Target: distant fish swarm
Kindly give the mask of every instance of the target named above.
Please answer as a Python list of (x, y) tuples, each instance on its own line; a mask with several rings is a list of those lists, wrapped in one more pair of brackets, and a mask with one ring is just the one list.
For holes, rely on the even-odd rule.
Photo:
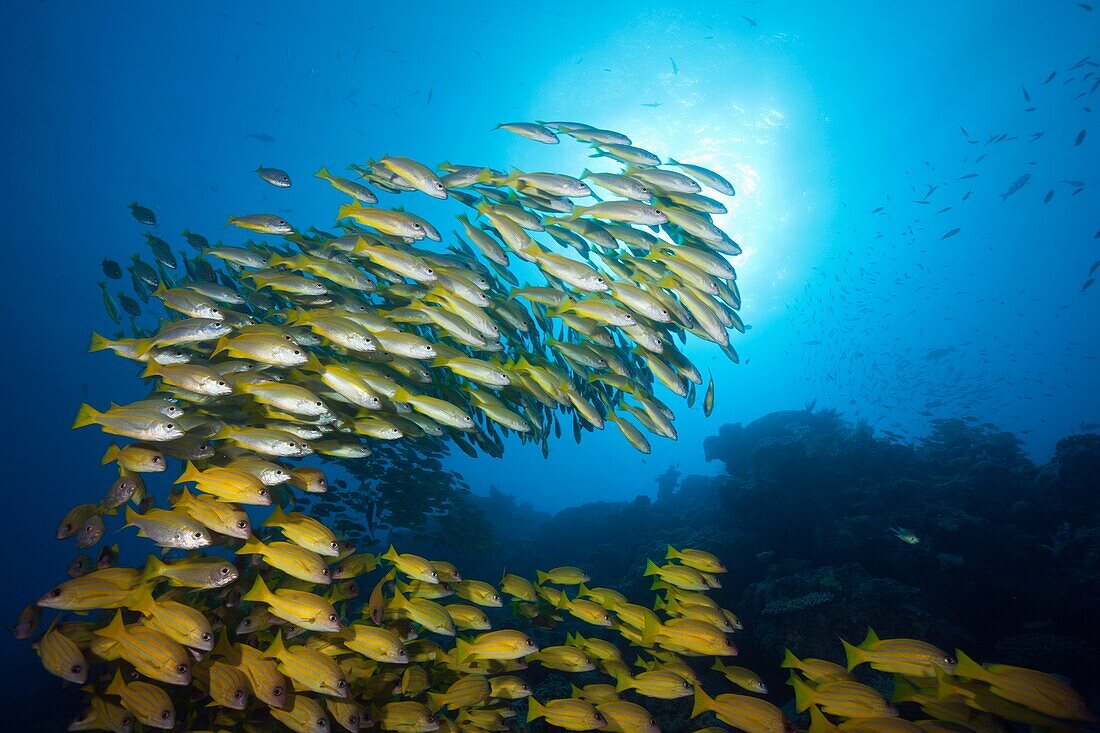
[[(92, 425), (133, 442), (110, 446), (102, 460), (119, 471), (97, 502), (77, 505), (62, 518), (55, 535), (86, 551), (102, 543), (110, 517), (177, 557), (148, 556), (143, 568), (118, 566), (119, 546), (103, 547), (94, 563), (83, 553), (69, 566), (69, 577), (26, 608), (13, 629), (18, 639), (35, 637), (44, 607), (62, 612), (34, 643), (45, 669), (86, 692), (88, 704), (68, 730), (351, 731), (372, 728), (399, 733), (503, 731), (525, 705), (526, 719), (569, 730), (659, 733), (645, 700), (686, 698), (683, 717), (707, 715), (749, 733), (796, 731), (779, 707), (757, 696), (768, 692), (754, 672), (721, 662), (738, 651), (729, 637), (742, 623), (708, 596), (727, 567), (709, 551), (668, 548), (664, 566), (649, 560), (644, 572), (660, 595), (651, 609), (598, 586), (578, 567), (556, 567), (529, 579), (506, 573), (497, 585), (465, 578), (453, 564), (389, 550), (380, 556), (359, 551), (318, 519), (293, 510), (294, 492), (325, 493), (330, 485), (321, 469), (296, 460), (315, 454), (346, 459), (367, 457), (375, 440), (451, 441), (468, 454), (500, 455), (506, 434), (541, 443), (544, 454), (564, 415), (576, 437), (613, 421), (633, 447), (648, 453), (648, 439), (626, 414), (652, 434), (675, 439), (672, 411), (652, 393), (657, 382), (692, 403), (702, 375), (673, 343), (690, 333), (714, 343), (736, 362), (727, 331), (742, 328), (734, 270), (725, 258), (741, 250), (710, 218), (725, 207), (700, 193), (703, 186), (733, 196), (733, 186), (713, 170), (669, 161), (675, 171), (619, 133), (563, 122), (504, 124), (502, 129), (547, 144), (567, 135), (626, 165), (621, 173), (558, 174), (442, 164), (442, 174), (407, 158), (388, 157), (357, 169), (363, 181), (389, 192), (419, 191), (437, 199), (453, 198), (477, 212), (443, 252), (419, 243), (444, 239), (428, 221), (404, 209), (375, 208), (378, 198), (365, 184), (319, 171), (317, 175), (353, 200), (339, 208), (339, 233), (299, 232), (278, 214), (231, 216), (234, 226), (283, 239), (283, 244), (211, 245), (201, 234), (183, 233), (199, 255), (182, 258), (187, 278), (173, 282), (179, 264), (167, 241), (147, 233), (155, 267), (136, 257), (127, 269), (137, 297), (119, 301), (132, 319), (155, 298), (169, 315), (156, 330), (113, 339), (94, 334), (91, 346), (141, 363), (154, 388), (146, 399), (102, 411), (82, 404), (73, 427)], [(849, 668), (787, 654), (798, 711), (810, 710), (813, 730), (953, 730), (950, 725), (1000, 718), (1043, 726), (1055, 719), (1092, 720), (1080, 697), (1060, 679), (1016, 667), (980, 665), (914, 639), (880, 639), (871, 631), (859, 647), (846, 646)], [(572, 696), (538, 701), (521, 674), (530, 663), (567, 674), (599, 673), (608, 681), (573, 687)], [(861, 663), (897, 676), (893, 700), (914, 702), (941, 727), (907, 724), (877, 690), (856, 682), (850, 671)], [(581, 629), (542, 649), (520, 626), (553, 630), (567, 618)], [(183, 463), (172, 489), (159, 498), (144, 477), (167, 471), (169, 457)], [(709, 657), (729, 686), (712, 697), (704, 688), (699, 663)], [(273, 187), (291, 187), (283, 170), (262, 167), (255, 172)], [(574, 206), (593, 192), (583, 178), (622, 198)], [(156, 227), (155, 212), (134, 202), (134, 219)], [(122, 322), (115, 298), (103, 284), (104, 303), (112, 320)], [(273, 507), (258, 529), (245, 508)], [(105, 260), (104, 275), (120, 281), (122, 265)], [(703, 398), (707, 416), (714, 408), (713, 378)], [(520, 272), (546, 282), (520, 287)], [(512, 615), (489, 618), (507, 602)]]

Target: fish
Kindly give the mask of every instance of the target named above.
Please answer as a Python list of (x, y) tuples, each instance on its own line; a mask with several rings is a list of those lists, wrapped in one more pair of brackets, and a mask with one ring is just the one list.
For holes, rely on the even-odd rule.
[(999, 195), (1002, 201), (1004, 201), (1012, 195), (1020, 190), (1027, 184), (1031, 177), (1031, 173), (1024, 173), (1012, 183), (1008, 189)]
[(145, 226), (156, 226), (157, 222), (155, 214), (152, 210), (135, 202), (128, 203), (128, 206), (134, 219)]
[(265, 133), (248, 133), (243, 136), (248, 139), (252, 139), (260, 141), (266, 144), (275, 143), (276, 139), (270, 135)]
[(901, 541), (911, 545), (919, 544), (921, 540), (917, 535), (910, 530), (898, 527), (891, 527), (889, 531)]
[(1073, 145), (1076, 146), (1080, 146), (1084, 141), (1086, 137), (1087, 133), (1087, 129), (1082, 128), (1076, 136)]
[(281, 169), (261, 166), (253, 170), (261, 179), (273, 186), (280, 188), (290, 188), (292, 184), (289, 174)]

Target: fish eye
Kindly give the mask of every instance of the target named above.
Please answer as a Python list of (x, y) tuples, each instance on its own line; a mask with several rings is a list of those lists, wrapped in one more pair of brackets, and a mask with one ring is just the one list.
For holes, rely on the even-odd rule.
[(275, 686), (272, 691), (275, 697), (281, 697), (284, 691), (282, 686)]
[(353, 714), (348, 717), (348, 723), (352, 726), (357, 728), (358, 726), (359, 720), (358, 716)]
[(328, 568), (326, 568), (322, 570), (322, 575), (326, 576), (327, 577), (329, 576), (330, 572)]
[(242, 620), (241, 625), (244, 626), (249, 626), (252, 624), (252, 620), (250, 617), (246, 617), (246, 618)]
[(406, 657), (407, 655), (407, 650), (403, 648), (402, 648), (397, 653), (399, 657)]
[(324, 404), (320, 401), (317, 401), (314, 403), (316, 407), (322, 407), (323, 405)]
[(437, 572), (433, 571), (432, 573), (431, 571), (430, 577), (434, 579), (438, 579), (438, 575)]
[(242, 690), (238, 689), (234, 691), (233, 696), (235, 700), (240, 700), (243, 698), (244, 694)]
[(212, 327), (218, 328), (222, 327), (223, 323), (219, 321), (215, 321), (212, 325), (214, 326)]
[(286, 221), (282, 219), (278, 219), (277, 222), (278, 226), (283, 226), (288, 225)]
[(170, 710), (163, 710), (161, 713), (161, 718), (164, 720), (168, 720), (170, 719), (172, 714)]
[(62, 593), (62, 589), (60, 588), (56, 588), (50, 591), (50, 596), (55, 598), (61, 595)]
[(151, 459), (152, 463), (157, 463), (161, 462), (162, 458), (159, 456), (153, 456)]
[(345, 680), (338, 680), (337, 684), (337, 688), (342, 689), (346, 688), (347, 684)]
[(179, 664), (176, 669), (179, 674), (185, 674), (188, 670), (188, 665), (184, 664)]
[(212, 638), (211, 634), (204, 632), (201, 636), (202, 641), (208, 641)]
[(425, 269), (425, 273), (431, 275), (429, 274), (434, 274), (434, 270), (430, 267)]
[(165, 427), (170, 430), (174, 428), (174, 424), (170, 423), (167, 423)]
[(248, 525), (247, 521), (243, 520), (241, 520), (237, 522), (237, 527), (241, 529), (245, 529)]
[(596, 279), (596, 282), (601, 283), (602, 283), (604, 282), (604, 278), (598, 276)]
[(265, 497), (269, 494), (265, 487), (264, 489), (259, 489), (258, 494), (260, 496)]
[(417, 222), (413, 222), (412, 225), (414, 229), (420, 229), (422, 228), (420, 224)]
[(339, 549), (339, 543), (336, 541), (334, 541), (330, 543), (330, 547), (334, 549)]
[(338, 621), (338, 617), (334, 614), (329, 614), (328, 616), (328, 620), (332, 622), (334, 622)]
[(80, 674), (83, 668), (81, 664), (76, 664), (71, 667), (71, 674)]
[(320, 728), (326, 728), (328, 722), (326, 718), (318, 718), (317, 721), (317, 726)]
[(203, 538), (203, 533), (200, 531), (198, 531), (193, 533), (194, 538), (199, 539)]
[(125, 716), (120, 722), (124, 728), (128, 728), (132, 725), (133, 719), (129, 716)]
[(217, 386), (222, 387), (226, 386), (226, 382), (224, 381), (218, 381), (217, 384)]
[[(224, 575), (228, 575), (230, 571), (229, 567), (225, 566), (223, 566), (220, 570), (221, 574)], [(248, 619), (246, 619), (247, 623)]]
[(294, 351), (293, 349), (293, 354), (297, 356), (297, 355), (301, 355), (301, 351), (296, 349)]

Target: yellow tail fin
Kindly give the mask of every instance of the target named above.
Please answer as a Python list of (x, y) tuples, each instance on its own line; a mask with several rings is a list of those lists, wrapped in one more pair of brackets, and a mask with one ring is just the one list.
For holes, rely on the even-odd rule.
[(75, 419), (72, 425), (72, 429), (75, 429), (95, 424), (98, 417), (102, 414), (86, 403), (82, 403), (79, 408)]

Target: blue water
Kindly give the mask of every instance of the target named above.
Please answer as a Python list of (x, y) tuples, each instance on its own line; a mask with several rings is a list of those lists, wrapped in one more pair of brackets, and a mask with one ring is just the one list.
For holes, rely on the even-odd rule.
[[(704, 462), (701, 442), (721, 425), (815, 402), (913, 441), (926, 432), (930, 417), (975, 416), (1019, 435), (1036, 462), (1047, 461), (1058, 439), (1100, 419), (1099, 288), (1081, 291), (1100, 252), (1100, 126), (1094, 126), (1097, 66), (1079, 61), (1100, 54), (1099, 15), (1071, 2), (790, 2), (324, 3), (97, 4), (49, 1), (0, 7), (3, 98), (4, 344), (4, 562), (0, 564), (0, 618), (12, 619), (27, 601), (62, 578), (72, 548), (51, 538), (61, 513), (100, 492), (97, 464), (106, 441), (96, 431), (67, 429), (81, 399), (100, 405), (141, 395), (132, 366), (85, 350), (90, 330), (111, 330), (96, 286), (103, 257), (125, 262), (145, 245), (126, 204), (134, 199), (156, 210), (159, 234), (180, 248), (185, 227), (235, 244), (245, 237), (221, 228), (229, 214), (283, 210), (296, 225), (330, 226), (334, 199), (312, 172), (391, 154), (423, 160), (578, 172), (590, 163), (580, 145), (543, 146), (491, 129), (498, 121), (574, 119), (626, 132), (642, 147), (720, 170), (738, 189), (722, 224), (746, 250), (736, 261), (748, 334), (734, 338), (739, 366), (696, 340), (686, 352), (718, 383), (715, 415), (678, 408), (679, 442), (655, 440), (653, 454), (642, 459), (612, 430), (554, 444), (546, 461), (535, 446), (509, 445), (504, 460), (452, 458), (478, 494), (495, 485), (542, 510), (655, 493), (654, 478), (672, 464), (689, 473), (714, 474), (722, 467)], [(279, 166), (295, 177), (291, 191), (274, 190), (249, 171), (260, 165)], [(13, 673), (33, 668), (33, 654), (8, 640), (0, 648)], [(999, 196), (1025, 172), (1031, 181), (1004, 201)]]

